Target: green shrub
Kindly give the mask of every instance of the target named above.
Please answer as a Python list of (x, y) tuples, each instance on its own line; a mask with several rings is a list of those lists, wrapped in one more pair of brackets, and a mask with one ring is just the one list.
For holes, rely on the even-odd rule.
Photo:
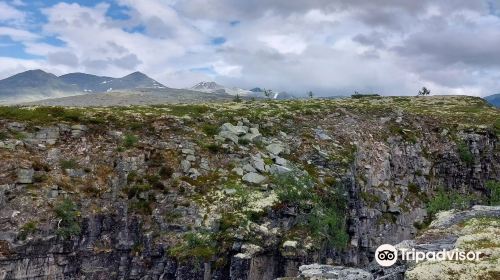
[(500, 135), (500, 119), (497, 119), (493, 125), (493, 129), (496, 135)]
[(345, 218), (345, 214), (341, 211), (335, 208), (319, 208), (314, 211), (311, 215), (309, 219), (308, 224), (314, 234), (318, 235), (323, 238), (324, 238), (328, 245), (332, 245), (336, 248), (340, 249), (345, 248), (349, 240), (349, 236), (346, 229)]
[(21, 240), (26, 240), (26, 238), (30, 235), (35, 233), (37, 229), (37, 223), (34, 221), (29, 221), (21, 227), (20, 232), (18, 238)]
[(131, 199), (134, 197), (138, 196), (140, 193), (145, 192), (151, 190), (151, 185), (147, 184), (137, 184), (123, 189), (127, 194), (129, 199)]
[(169, 166), (162, 166), (159, 171), (159, 174), (161, 178), (166, 179), (171, 178), (174, 172), (173, 168)]
[(150, 199), (138, 199), (130, 201), (129, 205), (132, 212), (143, 215), (151, 215), (152, 213), (151, 202), (148, 200)]
[(250, 144), (250, 141), (247, 139), (239, 139), (238, 142), (238, 144), (242, 145), (246, 145)]
[(217, 126), (213, 124), (203, 124), (202, 126), (202, 130), (205, 134), (209, 136), (213, 136), (217, 134), (219, 129), (218, 126)]
[(273, 177), (272, 180), (276, 187), (275, 189), (278, 196), (279, 200), (285, 203), (298, 205), (299, 206), (304, 206), (304, 204), (312, 201), (314, 197), (314, 192), (313, 194), (312, 189), (314, 182), (310, 176), (306, 175), (302, 175), (296, 176), (293, 171), (289, 173), (281, 174)]
[(498, 181), (489, 181), (486, 183), (486, 187), (489, 191), (489, 204), (493, 206), (499, 206), (500, 204), (500, 182)]
[(137, 144), (138, 140), (138, 137), (134, 135), (130, 134), (125, 134), (124, 138), (123, 139), (123, 144), (122, 142), (123, 147), (129, 149), (133, 147)]
[(329, 246), (333, 246), (338, 249), (344, 249), (349, 240), (346, 224), (346, 214), (347, 204), (341, 184), (337, 182), (333, 185), (324, 185), (316, 183), (311, 176), (296, 171), (275, 176), (272, 179), (278, 197), (281, 202), (298, 207), (300, 212), (298, 219), (303, 221), (303, 225), (311, 234), (315, 238), (322, 242), (326, 242)]
[(60, 161), (60, 165), (61, 169), (75, 169), (79, 168), (79, 166), (78, 162), (74, 159), (70, 159), (66, 160), (62, 160)]
[(174, 247), (170, 250), (170, 254), (177, 258), (181, 260), (186, 260), (190, 258), (195, 258), (207, 261), (217, 254), (216, 243), (212, 234), (203, 232), (191, 233), (193, 232), (184, 234), (184, 243)]
[(1, 131), (0, 132), (0, 141), (6, 140), (8, 137), (6, 133)]
[(76, 206), (70, 199), (65, 199), (55, 206), (54, 210), (55, 214), (59, 221), (57, 231), (57, 235), (65, 239), (67, 239), (73, 236), (80, 234), (81, 230), (78, 220), (79, 212)]
[(472, 153), (471, 153), (468, 145), (464, 142), (460, 142), (458, 145), (458, 152), (461, 160), (467, 164), (471, 164), (473, 161), (473, 157)]
[(437, 212), (449, 210), (454, 209), (464, 209), (469, 207), (472, 199), (470, 196), (453, 192), (446, 192), (442, 189), (439, 189), (434, 196), (435, 197), (430, 198), (427, 204), (427, 211), (430, 216), (434, 216)]
[(214, 143), (209, 143), (211, 144), (207, 144), (206, 147), (211, 153), (215, 154), (219, 153), (224, 150), (223, 149), (221, 145)]

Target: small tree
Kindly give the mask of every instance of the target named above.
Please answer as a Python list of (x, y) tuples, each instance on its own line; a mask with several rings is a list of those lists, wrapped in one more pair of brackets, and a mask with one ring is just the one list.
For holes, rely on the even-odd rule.
[(311, 91), (309, 91), (308, 94), (309, 98), (311, 98), (311, 100), (314, 96), (313, 92)]
[(419, 96), (425, 96), (430, 94), (430, 90), (429, 90), (425, 87), (423, 87), (418, 93)]
[(235, 102), (241, 102), (242, 100), (238, 93), (237, 93), (234, 99), (232, 100)]

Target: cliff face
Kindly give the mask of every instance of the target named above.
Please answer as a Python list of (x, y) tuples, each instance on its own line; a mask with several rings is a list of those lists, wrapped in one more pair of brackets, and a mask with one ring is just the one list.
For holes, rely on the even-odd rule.
[(436, 196), (453, 197), (451, 204), (437, 207), (465, 208), (476, 203), (488, 203), (491, 195), (486, 182), (500, 180), (499, 113), (479, 99), (463, 97), (432, 97), (428, 98), (370, 98), (362, 99), (267, 102), (115, 108), (66, 109), (56, 108), (0, 108), (0, 279), (270, 279), (297, 275), (299, 265), (317, 263), (364, 267), (372, 261), (375, 249), (382, 243), (395, 244), (414, 237), (429, 221), (429, 211), (436, 210)]

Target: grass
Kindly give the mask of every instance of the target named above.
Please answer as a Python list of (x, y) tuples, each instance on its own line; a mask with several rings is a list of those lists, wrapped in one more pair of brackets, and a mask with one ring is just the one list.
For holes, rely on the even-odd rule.
[(60, 121), (69, 121), (73, 122), (82, 121), (86, 119), (81, 109), (72, 109), (60, 107), (0, 107), (0, 119), (7, 119), (19, 121), (38, 123), (50, 123)]

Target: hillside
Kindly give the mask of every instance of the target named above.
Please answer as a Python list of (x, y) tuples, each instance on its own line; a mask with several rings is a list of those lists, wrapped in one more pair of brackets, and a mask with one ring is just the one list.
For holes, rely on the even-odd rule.
[[(494, 238), (500, 218), (498, 207), (470, 207), (477, 204), (496, 205), (500, 202), (500, 112), (480, 98), (461, 96), (432, 96), (428, 97), (379, 97), (297, 100), (247, 100), (240, 102), (114, 107), (63, 108), (59, 107), (0, 107), (0, 233), (0, 270), (7, 279), (224, 279), (272, 279), (325, 272), (342, 273), (348, 279), (402, 279), (403, 274), (418, 280), (423, 270), (433, 279), (443, 274), (436, 268), (427, 271), (424, 265), (400, 264), (392, 269), (373, 268), (375, 250), (381, 243), (397, 244), (407, 239), (423, 245), (448, 241), (447, 234), (458, 239), (457, 246), (487, 247), (490, 253), (482, 258), (481, 271), (467, 273), (468, 279), (498, 279), (498, 241)], [(461, 262), (450, 268), (450, 275), (470, 267), (471, 263)], [(438, 212), (453, 209), (459, 212)]]
[(99, 106), (122, 106), (145, 105), (173, 104), (180, 103), (195, 103), (210, 102), (231, 101), (233, 96), (221, 93), (202, 93), (197, 91), (181, 89), (174, 89), (173, 88), (144, 88), (124, 90), (122, 91), (119, 90), (106, 93), (90, 93), (59, 98), (53, 98), (21, 104), (23, 105), (32, 105), (55, 106), (76, 107)]

